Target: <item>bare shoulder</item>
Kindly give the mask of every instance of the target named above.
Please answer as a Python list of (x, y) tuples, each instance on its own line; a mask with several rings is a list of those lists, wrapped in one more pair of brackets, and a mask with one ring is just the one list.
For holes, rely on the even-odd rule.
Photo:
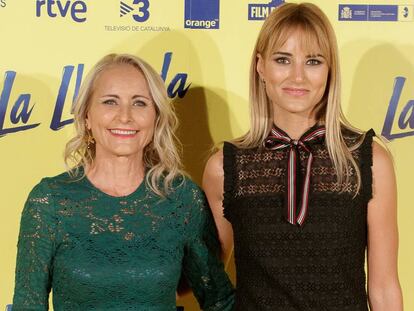
[(224, 175), (223, 166), (223, 151), (224, 150), (220, 149), (211, 156), (207, 162), (204, 172), (204, 176), (206, 177), (213, 178), (217, 178), (221, 177), (221, 179)]
[[(374, 141), (372, 145), (373, 153), (373, 163), (372, 167), (373, 185), (373, 196), (374, 200), (372, 200), (370, 205), (380, 205), (389, 200), (390, 202), (394, 200), (396, 193), (396, 180), (394, 171), (394, 167), (391, 155), (388, 150), (378, 143)], [(388, 206), (394, 206), (394, 203), (389, 203)]]
[(203, 177), (202, 185), (205, 192), (209, 200), (214, 199), (214, 198), (221, 201), (223, 197), (224, 178), (223, 159), (223, 151), (219, 150), (211, 156), (207, 162), (204, 172)]
[(374, 141), (373, 141), (372, 145), (373, 167), (373, 173), (377, 175), (377, 174), (384, 175), (391, 174), (393, 175), (394, 170), (392, 158), (390, 152), (380, 144), (378, 142)]

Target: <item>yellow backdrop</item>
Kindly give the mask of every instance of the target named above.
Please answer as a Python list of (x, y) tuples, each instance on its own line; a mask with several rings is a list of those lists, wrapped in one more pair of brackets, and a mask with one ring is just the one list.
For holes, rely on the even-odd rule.
[[(103, 1), (81, 0), (36, 0), (28, 1), (0, 0), (0, 69), (3, 79), (0, 83), (0, 190), (0, 244), (1, 251), (0, 276), (0, 309), (12, 302), (17, 237), (22, 206), (30, 189), (44, 176), (53, 176), (64, 170), (62, 155), (65, 143), (73, 134), (70, 109), (82, 77), (99, 58), (110, 52), (123, 52), (135, 54), (147, 60), (163, 75), (175, 104), (181, 124), (179, 135), (184, 145), (184, 159), (186, 167), (196, 181), (200, 182), (203, 166), (212, 144), (241, 135), (248, 129), (248, 72), (252, 48), (264, 18), (272, 8), (284, 1), (246, 0), (111, 0)], [(373, 128), (392, 140), (389, 145), (394, 155), (399, 191), (400, 256), (399, 261), (400, 278), (404, 293), (406, 310), (414, 310), (414, 279), (414, 253), (412, 245), (414, 211), (410, 190), (414, 176), (412, 161), (414, 134), (414, 86), (413, 0), (383, 1), (354, 1), (359, 4), (331, 1), (310, 1), (321, 6), (330, 19), (336, 31), (340, 50), (343, 79), (343, 103), (346, 114), (355, 125), (363, 129)], [(192, 297), (188, 296), (178, 302), (189, 310), (197, 310)], [(230, 263), (228, 270), (234, 281), (234, 267)]]

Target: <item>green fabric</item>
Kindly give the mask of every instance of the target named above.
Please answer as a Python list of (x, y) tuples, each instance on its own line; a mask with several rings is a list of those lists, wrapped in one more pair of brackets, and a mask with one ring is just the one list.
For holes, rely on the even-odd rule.
[(122, 197), (112, 197), (95, 188), (87, 179), (71, 180), (66, 173), (52, 178), (44, 178), (30, 193), (22, 214), (17, 256), (16, 277), (13, 311), (28, 310), (48, 310), (48, 293), (53, 289), (53, 310), (147, 310), (154, 311), (175, 310), (175, 291), (182, 272), (192, 288), (203, 310), (231, 310), (233, 305), (233, 290), (218, 256), (219, 248), (214, 222), (202, 191), (188, 179), (184, 179), (184, 183), (175, 182), (174, 191), (165, 199), (157, 198), (144, 181), (133, 194)]

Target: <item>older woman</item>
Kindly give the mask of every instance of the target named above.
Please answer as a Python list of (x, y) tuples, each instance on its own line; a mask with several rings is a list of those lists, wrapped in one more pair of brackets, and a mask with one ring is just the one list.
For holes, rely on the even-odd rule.
[(351, 126), (342, 113), (340, 103), (340, 74), (335, 34), (327, 17), (316, 5), (288, 3), (276, 8), (264, 23), (253, 52), (250, 74), (251, 128), (245, 136), (224, 145), (224, 150), (214, 154), (207, 164), (204, 180), (205, 190), (216, 218), (224, 250), (228, 255), (234, 245), (237, 275), (236, 310), (278, 310), (285, 311), (310, 310), (367, 311), (368, 307), (364, 266), (366, 249), (368, 260), (368, 297), (371, 310), (402, 310), (402, 300), (397, 271), (397, 253), (396, 184), (391, 160), (386, 150), (373, 140), (374, 131), (363, 132)]
[(134, 56), (110, 54), (99, 61), (85, 79), (77, 100), (74, 113), (77, 134), (66, 146), (65, 158), (70, 168), (68, 172), (51, 178), (44, 178), (31, 192), (23, 210), (18, 247), (15, 294), (13, 310), (48, 310), (48, 293), (53, 289), (53, 310), (175, 310), (176, 286), (183, 271), (203, 310), (231, 310), (233, 300), (233, 290), (217, 256), (216, 232), (202, 193), (180, 170), (180, 162), (175, 145), (174, 131), (176, 120), (169, 104), (163, 82), (157, 73), (144, 61)]

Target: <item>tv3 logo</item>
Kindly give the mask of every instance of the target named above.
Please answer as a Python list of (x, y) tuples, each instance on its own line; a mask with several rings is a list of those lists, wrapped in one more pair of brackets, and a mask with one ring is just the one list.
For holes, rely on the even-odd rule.
[(130, 12), (134, 12), (134, 14), (132, 14), (133, 19), (137, 22), (144, 22), (148, 20), (150, 16), (149, 7), (150, 5), (149, 0), (133, 0), (132, 6), (131, 6), (126, 3), (122, 1), (120, 1), (120, 17), (122, 17), (130, 13)]

